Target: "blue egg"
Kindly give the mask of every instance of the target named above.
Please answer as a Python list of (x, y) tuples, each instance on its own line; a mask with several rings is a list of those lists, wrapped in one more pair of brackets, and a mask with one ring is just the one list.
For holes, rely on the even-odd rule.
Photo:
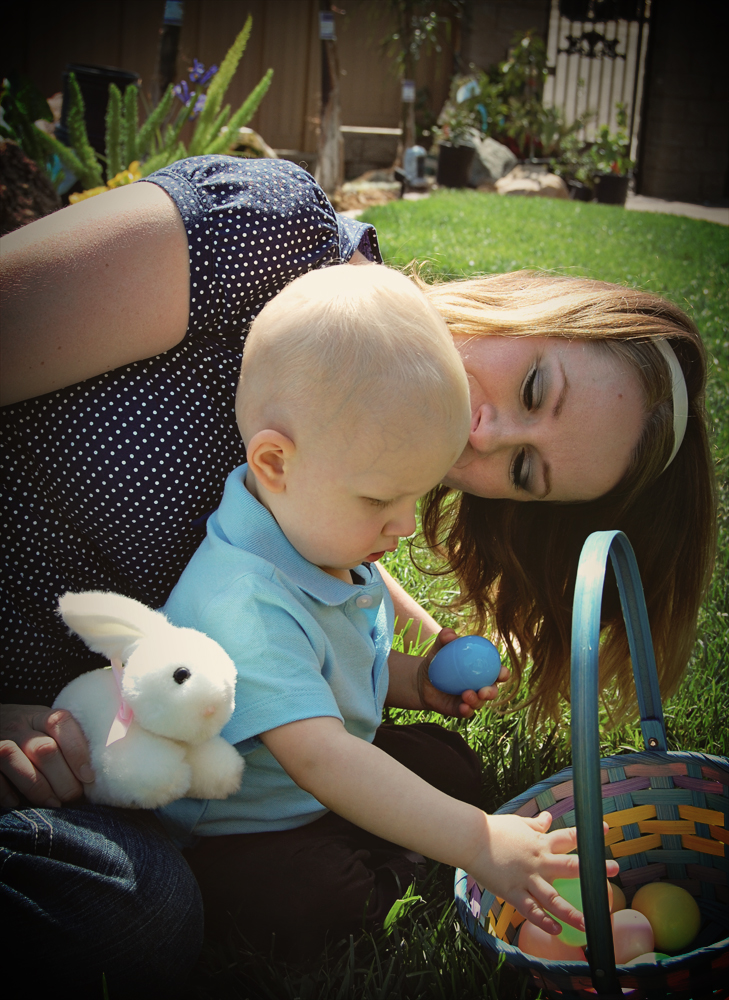
[(502, 668), (498, 650), (490, 641), (480, 636), (468, 636), (458, 638), (444, 646), (433, 659), (429, 667), (429, 679), (434, 686), (447, 693), (457, 695), (466, 690), (476, 690), (494, 684)]

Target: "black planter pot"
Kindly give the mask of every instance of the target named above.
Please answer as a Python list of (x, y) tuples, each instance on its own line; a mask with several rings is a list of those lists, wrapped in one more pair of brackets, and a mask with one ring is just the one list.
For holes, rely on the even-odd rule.
[(588, 202), (593, 200), (594, 195), (592, 190), (588, 185), (576, 180), (568, 180), (569, 196), (571, 200), (575, 200)]
[(467, 187), (469, 183), (470, 168), (475, 154), (475, 149), (470, 146), (452, 146), (448, 144), (440, 144), (439, 148), (437, 172), (436, 178), (438, 185), (449, 187)]
[(605, 174), (595, 176), (595, 190), (597, 201), (604, 204), (619, 205), (624, 207), (628, 192), (629, 177), (615, 174)]
[(81, 91), (85, 109), (85, 123), (90, 144), (100, 154), (105, 155), (105, 117), (107, 108), (109, 85), (114, 82), (123, 93), (128, 84), (138, 84), (139, 77), (137, 73), (115, 68), (80, 64), (68, 64), (63, 75), (63, 101), (61, 122), (56, 126), (56, 136), (63, 143), (70, 146), (70, 139), (67, 126), (67, 116), (70, 105), (69, 74), (73, 72)]

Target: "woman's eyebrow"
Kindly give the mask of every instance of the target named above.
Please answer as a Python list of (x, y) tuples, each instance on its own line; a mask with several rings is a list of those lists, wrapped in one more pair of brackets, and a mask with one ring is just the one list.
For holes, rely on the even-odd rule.
[(559, 416), (563, 408), (569, 388), (569, 382), (567, 378), (565, 370), (561, 362), (559, 362), (559, 367), (562, 373), (563, 379), (563, 385), (553, 408), (552, 415), (555, 418)]

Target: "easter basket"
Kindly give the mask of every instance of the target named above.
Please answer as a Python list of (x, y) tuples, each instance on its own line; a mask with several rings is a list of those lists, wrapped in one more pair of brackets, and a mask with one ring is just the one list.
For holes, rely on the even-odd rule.
[[(534, 981), (550, 997), (566, 999), (596, 997), (641, 1000), (699, 1000), (729, 996), (729, 759), (695, 752), (668, 752), (655, 662), (642, 587), (634, 554), (626, 536), (617, 530), (593, 533), (586, 541), (580, 559), (574, 597), (571, 671), (573, 764), (506, 803), (497, 812), (532, 817), (547, 809), (553, 816), (552, 829), (577, 825), (581, 884), (586, 929), (588, 961), (554, 961), (526, 955), (513, 944), (523, 918), (513, 907), (484, 890), (460, 868), (455, 877), (456, 905), (462, 922), (493, 958), (529, 971)], [(703, 925), (689, 952), (656, 963), (628, 966), (615, 964), (604, 860), (613, 857), (620, 865), (618, 880), (629, 903), (639, 886), (660, 879), (688, 889), (698, 904)], [(629, 643), (646, 751), (599, 758), (598, 659), (600, 611), (608, 554), (614, 567)], [(603, 819), (609, 824), (609, 833), (603, 834)]]

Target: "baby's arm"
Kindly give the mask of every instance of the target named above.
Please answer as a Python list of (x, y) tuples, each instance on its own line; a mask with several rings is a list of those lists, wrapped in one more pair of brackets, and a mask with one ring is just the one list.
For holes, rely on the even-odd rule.
[(419, 632), (419, 640), (423, 641), (440, 632), (440, 626), (414, 599), (390, 573), (378, 562), (377, 567), (393, 602), (394, 612), (402, 628), (408, 621), (412, 622), (404, 637), (405, 641), (416, 642)]
[[(490, 816), (437, 790), (376, 747), (348, 733), (336, 717), (320, 717), (290, 723), (260, 735), (263, 742), (296, 783), (337, 814), (372, 833), (438, 861), (465, 869), (482, 885), (514, 905), (523, 915), (549, 933), (558, 933), (559, 925), (544, 911), (544, 907), (572, 926), (584, 929), (582, 914), (558, 895), (550, 883), (557, 877), (577, 877), (578, 858), (561, 853), (575, 848), (576, 831), (564, 829), (547, 834), (548, 814), (531, 821), (515, 816)], [(607, 866), (617, 869), (615, 861)]]

